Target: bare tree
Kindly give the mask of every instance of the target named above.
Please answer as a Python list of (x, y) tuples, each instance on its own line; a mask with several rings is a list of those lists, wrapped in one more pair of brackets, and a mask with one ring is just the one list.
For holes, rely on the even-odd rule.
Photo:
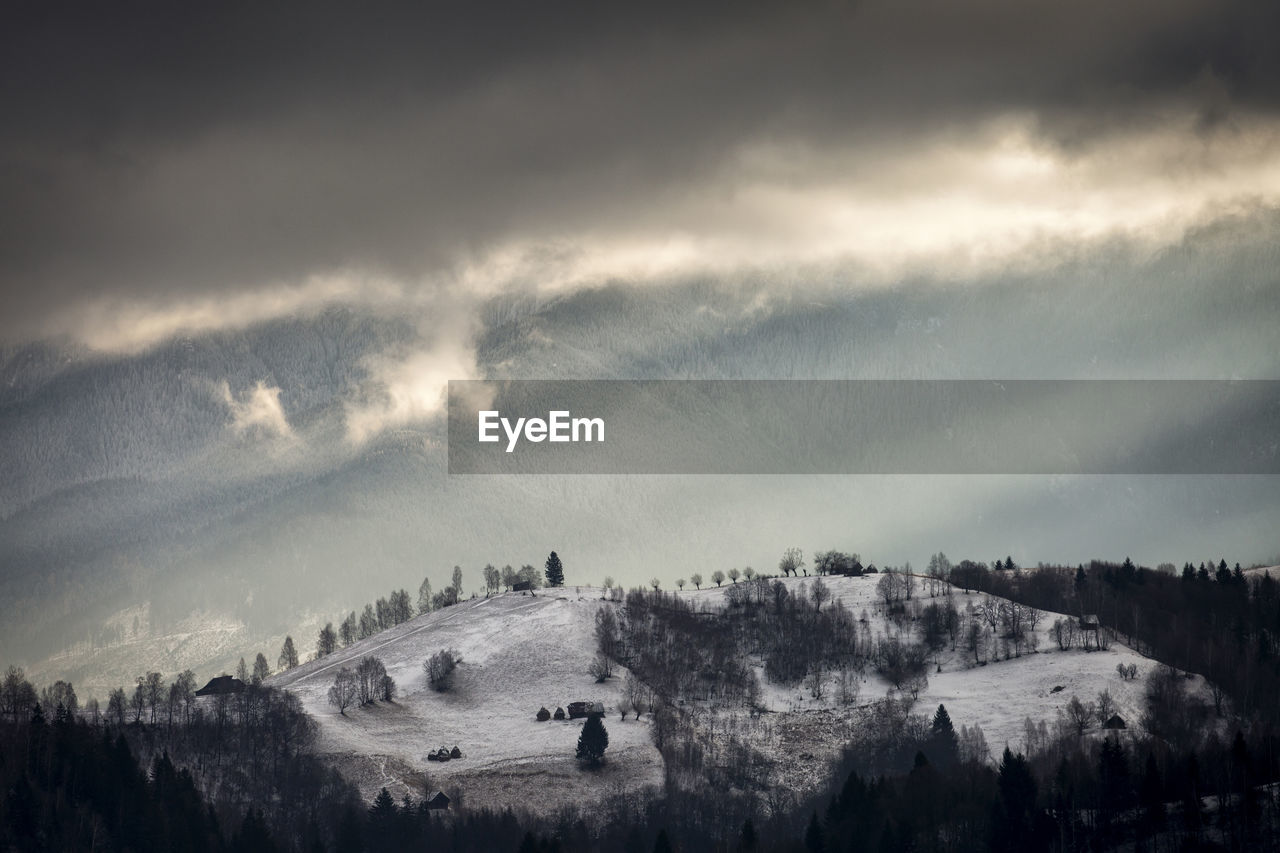
[(0, 711), (15, 723), (25, 720), (29, 715), (32, 708), (37, 703), (37, 695), (33, 686), (25, 677), (25, 673), (21, 668), (10, 665), (0, 686)]
[(612, 606), (604, 605), (596, 612), (595, 621), (595, 637), (598, 651), (606, 657), (615, 660), (619, 659), (620, 653), (620, 633), (618, 619)]
[(107, 714), (108, 718), (118, 726), (123, 726), (125, 722), (125, 718), (127, 707), (127, 699), (123, 688), (118, 687), (109, 692)]
[(340, 714), (345, 715), (345, 709), (355, 703), (359, 693), (358, 680), (356, 675), (350, 668), (342, 667), (337, 674), (333, 683), (328, 692), (328, 703), (339, 708)]
[(156, 723), (156, 710), (161, 703), (165, 693), (163, 676), (158, 672), (148, 672), (144, 679), (139, 679), (139, 683), (144, 686), (146, 702), (149, 709), (151, 722)]
[(779, 562), (778, 568), (784, 576), (797, 574), (804, 564), (803, 554), (802, 550), (796, 547), (790, 547), (785, 550), (783, 555)]
[(983, 663), (986, 649), (986, 632), (976, 616), (971, 618), (965, 631), (966, 648), (973, 654), (975, 665)]
[(486, 588), (486, 594), (493, 593), (500, 591), (502, 584), (502, 579), (501, 572), (491, 564), (487, 564), (483, 570)]
[(434, 654), (424, 662), (424, 668), (430, 685), (438, 692), (445, 692), (452, 688), (456, 667), (461, 661), (461, 656), (453, 649), (443, 649)]
[(687, 581), (683, 578), (678, 578), (676, 582), (677, 587), (682, 591)]
[(281, 671), (291, 669), (299, 665), (298, 655), (291, 636), (286, 636), (278, 660), (278, 665)]
[(143, 677), (138, 677), (135, 687), (130, 699), (130, 707), (134, 714), (134, 723), (141, 723), (146, 706), (146, 691)]
[(1001, 612), (1000, 602), (997, 600), (988, 596), (981, 601), (978, 606), (978, 611), (989, 626), (993, 634), (996, 633), (999, 624)]
[(648, 691), (644, 684), (632, 674), (628, 673), (624, 687), (624, 692), (629, 706), (639, 719), (641, 714), (648, 708)]
[(695, 573), (690, 576), (690, 582), (694, 584), (696, 589), (700, 590), (703, 579), (702, 575), (698, 573)]
[(1053, 624), (1051, 632), (1060, 649), (1065, 651), (1073, 647), (1077, 639), (1077, 628), (1075, 619), (1068, 617), (1056, 619)]
[(260, 685), (271, 673), (269, 665), (263, 653), (259, 652), (256, 656), (251, 677), (251, 682), (256, 685)]
[(337, 639), (332, 623), (327, 623), (320, 631), (318, 636), (317, 645), (316, 657), (321, 658), (330, 654), (335, 650)]
[(1092, 703), (1083, 703), (1073, 694), (1065, 709), (1065, 718), (1070, 728), (1075, 730), (1077, 736), (1082, 736), (1090, 727), (1095, 716), (1095, 710)]
[(1097, 696), (1094, 706), (1095, 716), (1100, 726), (1105, 726), (1110, 719), (1116, 712), (1116, 704), (1108, 689), (1103, 689)]
[(365, 639), (379, 632), (379, 628), (378, 620), (374, 608), (372, 604), (366, 604), (359, 620), (359, 624), (358, 639)]
[(810, 596), (815, 606), (815, 611), (820, 611), (822, 604), (831, 599), (831, 592), (821, 578), (816, 578), (813, 583), (810, 589)]
[(386, 675), (385, 666), (379, 658), (372, 656), (364, 656), (357, 664), (356, 673), (358, 681), (359, 700), (362, 705), (373, 703), (382, 686), (382, 680)]
[(812, 698), (816, 700), (821, 700), (824, 695), (824, 688), (823, 673), (820, 661), (811, 661), (805, 677), (805, 683), (809, 691)]
[(612, 661), (605, 655), (601, 653), (597, 653), (588, 668), (589, 674), (594, 678), (597, 683), (601, 683), (611, 677), (613, 673), (612, 668)]
[(727, 574), (732, 583), (736, 584), (741, 574), (736, 567), (730, 569)]
[(986, 764), (990, 758), (990, 752), (982, 729), (976, 724), (971, 728), (962, 725), (958, 738), (958, 750), (960, 761), (966, 764)]
[(650, 579), (649, 584), (655, 591), (659, 590), (661, 580), (655, 577)]
[(837, 700), (843, 705), (852, 705), (857, 702), (860, 690), (860, 685), (858, 677), (850, 671), (849, 667), (841, 667), (838, 674), (837, 685)]
[(186, 669), (175, 678), (174, 686), (178, 692), (178, 696), (182, 704), (185, 723), (191, 723), (192, 709), (195, 704), (196, 676), (192, 670)]
[(710, 578), (717, 587), (721, 586), (726, 577), (725, 572), (718, 570), (714, 570)]
[(417, 610), (419, 615), (430, 612), (432, 604), (432, 588), (429, 579), (424, 578), (419, 588), (417, 602)]

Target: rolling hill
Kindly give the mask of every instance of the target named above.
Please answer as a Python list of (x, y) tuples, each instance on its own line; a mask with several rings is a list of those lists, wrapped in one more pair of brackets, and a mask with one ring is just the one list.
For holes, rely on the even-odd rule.
[[(425, 615), (269, 679), (271, 684), (295, 692), (319, 724), (318, 751), (337, 763), (370, 798), (384, 785), (397, 795), (439, 788), (467, 804), (517, 808), (548, 814), (567, 802), (581, 803), (664, 783), (663, 757), (652, 743), (652, 715), (621, 721), (613, 705), (622, 694), (625, 669), (600, 685), (586, 671), (595, 651), (593, 624), (598, 608), (623, 606), (603, 599), (599, 588), (567, 587), (533, 594), (509, 593), (474, 599)], [(1145, 675), (1158, 665), (1116, 641), (1105, 651), (1060, 650), (1048, 635), (1055, 615), (1046, 614), (1037, 628), (1036, 651), (975, 667), (962, 648), (946, 652), (916, 701), (915, 711), (930, 714), (943, 702), (957, 727), (980, 725), (992, 752), (1024, 746), (1024, 720), (1053, 722), (1074, 695), (1087, 702), (1106, 689), (1131, 729), (1141, 720)], [(857, 742), (890, 685), (870, 669), (864, 676), (856, 703), (841, 706), (830, 686), (818, 700), (803, 686), (787, 687), (769, 681), (759, 661), (749, 660), (762, 686), (757, 706), (689, 702), (678, 710), (682, 721), (710, 743), (736, 741), (764, 757), (772, 785), (799, 794), (818, 789), (844, 745)], [(336, 671), (367, 655), (379, 656), (400, 688), (396, 701), (338, 711), (326, 701)], [(537, 722), (539, 707), (555, 708), (576, 700), (603, 701), (610, 740), (605, 769), (594, 773), (578, 768), (573, 755), (582, 720)], [(834, 596), (858, 618), (865, 612), (873, 638), (896, 630), (877, 609), (875, 576), (825, 578)], [(421, 667), (426, 657), (443, 648), (454, 648), (463, 656), (455, 688), (445, 694), (432, 691)], [(709, 588), (678, 593), (688, 602), (711, 612), (725, 606), (724, 589)], [(427, 760), (427, 752), (457, 744), (465, 758), (441, 764)], [(958, 591), (953, 594), (961, 612), (987, 597)], [(1115, 670), (1120, 663), (1137, 665), (1138, 679), (1124, 681)], [(793, 592), (812, 577), (783, 580)], [(1191, 689), (1204, 689), (1199, 677)]]

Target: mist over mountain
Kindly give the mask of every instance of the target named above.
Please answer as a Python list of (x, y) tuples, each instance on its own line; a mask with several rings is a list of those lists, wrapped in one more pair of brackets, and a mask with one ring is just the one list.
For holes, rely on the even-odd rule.
[[(1269, 523), (1280, 507), (1280, 489), (1267, 477), (449, 477), (442, 419), (433, 411), (389, 419), (357, 435), (351, 425), (366, 411), (387, 411), (398, 392), (380, 366), (430, 344), (418, 318), (348, 305), (244, 329), (181, 336), (135, 354), (108, 354), (49, 341), (6, 348), (0, 361), (0, 446), (7, 470), (0, 489), (2, 597), (13, 604), (0, 643), (28, 664), (76, 648), (59, 666), (121, 640), (117, 615), (146, 603), (150, 614), (139, 641), (155, 640), (195, 613), (218, 613), (244, 626), (247, 637), (275, 638), (427, 577), (439, 588), (458, 564), (472, 590), (485, 563), (537, 563), (553, 548), (565, 556), (569, 583), (641, 583), (651, 576), (749, 564), (768, 567), (784, 545), (850, 548), (880, 562), (921, 561), (938, 548), (981, 559), (1010, 552), (1024, 562), (1130, 556), (1151, 563), (1224, 556), (1233, 561), (1266, 561), (1280, 550)], [(1037, 272), (972, 281), (922, 277), (888, 288), (858, 286), (857, 272), (786, 285), (756, 279), (672, 281), (637, 287), (618, 281), (554, 297), (495, 297), (482, 307), (473, 349), (478, 376), (503, 378), (1271, 378), (1280, 366), (1280, 264), (1268, 213), (1221, 222), (1154, 256), (1120, 243)], [(1158, 440), (1160, 424), (1151, 422), (1135, 440)], [(226, 665), (219, 652), (187, 665)]]

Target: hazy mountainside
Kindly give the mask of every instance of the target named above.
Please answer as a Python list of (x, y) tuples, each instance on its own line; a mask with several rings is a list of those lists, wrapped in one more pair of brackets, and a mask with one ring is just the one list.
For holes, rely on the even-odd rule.
[[(472, 589), (483, 563), (538, 563), (553, 547), (566, 556), (570, 581), (599, 583), (606, 574), (628, 583), (710, 567), (770, 566), (784, 545), (856, 547), (882, 561), (920, 560), (937, 546), (978, 557), (999, 552), (1069, 562), (1128, 553), (1149, 563), (1225, 556), (1247, 563), (1274, 556), (1278, 546), (1259, 533), (1280, 505), (1280, 489), (1269, 478), (907, 477), (447, 477), (441, 423), (411, 422), (357, 444), (348, 437), (349, 408), (389, 393), (372, 364), (423, 344), (413, 320), (335, 308), (317, 316), (173, 341), (140, 354), (106, 356), (51, 343), (0, 350), (0, 597), (11, 603), (0, 641), (11, 657), (33, 664), (62, 649), (104, 647), (120, 639), (105, 627), (116, 614), (146, 604), (156, 639), (198, 612), (241, 623), (255, 644), (301, 628), (306, 614), (344, 612), (393, 588), (414, 587), (425, 574), (439, 587), (458, 563)], [(494, 300), (485, 308), (475, 350), (479, 375), (517, 378), (1275, 377), (1280, 343), (1276, 247), (1226, 226), (1152, 259), (1126, 248), (1088, 261), (1066, 257), (1052, 275), (973, 282), (918, 281), (889, 289), (864, 286), (855, 276), (780, 288), (773, 281), (677, 282), (645, 288), (608, 286), (541, 300)], [(253, 650), (238, 638), (233, 646), (173, 661), (200, 671)], [(138, 673), (113, 670), (104, 677), (127, 683)]]
[[(587, 671), (596, 647), (593, 632), (596, 611), (607, 607), (623, 618), (623, 604), (602, 600), (600, 588), (564, 588), (480, 598), (422, 616), (270, 679), (270, 683), (296, 693), (319, 724), (318, 752), (332, 759), (369, 799), (384, 785), (397, 796), (438, 788), (472, 806), (502, 804), (551, 815), (562, 805), (605, 799), (623, 781), (629, 791), (663, 783), (663, 759), (654, 745), (652, 712), (622, 720), (614, 705), (627, 696), (625, 668), (600, 684)], [(845, 745), (880, 727), (889, 682), (872, 670), (854, 676), (856, 699), (841, 699), (837, 672), (827, 671), (818, 698), (809, 683), (788, 686), (772, 681), (762, 660), (751, 655), (741, 661), (761, 687), (754, 704), (722, 693), (723, 685), (697, 683), (692, 692), (709, 698), (666, 697), (679, 721), (664, 737), (686, 739), (708, 776), (684, 780), (673, 766), (665, 777), (677, 784), (707, 784), (733, 771), (768, 779), (771, 787), (801, 798), (826, 783), (828, 765)], [(1060, 650), (1049, 635), (1055, 614), (1047, 614), (1021, 656), (976, 666), (964, 646), (942, 650), (937, 673), (931, 664), (915, 707), (930, 713), (944, 702), (957, 728), (980, 726), (995, 757), (1007, 745), (1027, 751), (1025, 720), (1046, 721), (1050, 730), (1073, 696), (1088, 703), (1105, 689), (1130, 727), (1139, 728), (1146, 675), (1156, 664), (1116, 642), (1104, 651)], [(603, 701), (609, 740), (605, 773), (583, 773), (572, 758), (583, 720), (537, 721), (538, 708), (567, 707), (570, 701)], [(328, 689), (343, 666), (353, 669), (367, 655), (379, 658), (399, 688), (396, 700), (339, 710), (328, 703)], [(900, 634), (877, 600), (877, 575), (858, 578), (825, 577), (832, 594), (858, 620), (868, 643)], [(463, 658), (451, 690), (437, 693), (428, 683), (421, 664), (444, 647), (458, 650)], [(726, 607), (726, 587), (683, 592), (681, 599), (715, 613)], [(457, 745), (464, 758), (444, 763), (429, 762), (426, 753)], [(956, 590), (953, 599), (961, 611), (990, 599)], [(1136, 680), (1123, 680), (1115, 669), (1121, 662), (1139, 667)], [(783, 580), (793, 595), (815, 578)], [(921, 602), (943, 601), (920, 591)]]

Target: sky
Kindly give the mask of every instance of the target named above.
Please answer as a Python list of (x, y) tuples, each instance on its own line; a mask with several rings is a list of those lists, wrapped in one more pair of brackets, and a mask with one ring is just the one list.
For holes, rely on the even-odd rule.
[[(0, 331), (0, 581), (19, 594), (68, 596), (63, 610), (92, 627), (133, 598), (190, 576), (242, 611), (306, 580), (315, 607), (351, 605), (352, 564), (400, 586), (423, 565), (442, 583), (455, 563), (523, 562), (554, 547), (575, 556), (576, 572), (644, 582), (656, 561), (768, 565), (783, 546), (847, 548), (896, 563), (937, 551), (987, 558), (1012, 548), (1021, 560), (1105, 557), (1273, 559), (1277, 478), (836, 478), (599, 480), (447, 477), (439, 454), (445, 383), (471, 378), (1280, 379), (1280, 321), (1280, 4), (1252, 0), (737, 2), (555, 2), (224, 4), (20, 3), (8, 6), (0, 40)], [(1165, 417), (1113, 421), (1123, 442), (1159, 441)], [(30, 654), (74, 641), (45, 632)]]
[[(467, 369), (478, 304), (497, 295), (563, 293), (613, 280), (637, 287), (693, 276), (765, 276), (783, 288), (840, 270), (856, 288), (891, 288), (910, 275), (969, 281), (998, 270), (1034, 271), (1116, 241), (1153, 253), (1220, 219), (1261, 217), (1280, 199), (1280, 57), (1267, 40), (1280, 26), (1274, 3), (1202, 1), (1067, 4), (993, 0), (980, 2), (533, 4), (523, 2), (381, 5), (308, 4), (305, 10), (232, 3), (201, 9), (145, 4), (18, 4), (0, 38), (0, 273), (0, 341), (68, 339), (108, 352), (138, 352), (182, 333), (239, 328), (340, 302), (428, 317), (433, 347), (412, 357)], [(413, 364), (386, 366), (417, 375)]]

